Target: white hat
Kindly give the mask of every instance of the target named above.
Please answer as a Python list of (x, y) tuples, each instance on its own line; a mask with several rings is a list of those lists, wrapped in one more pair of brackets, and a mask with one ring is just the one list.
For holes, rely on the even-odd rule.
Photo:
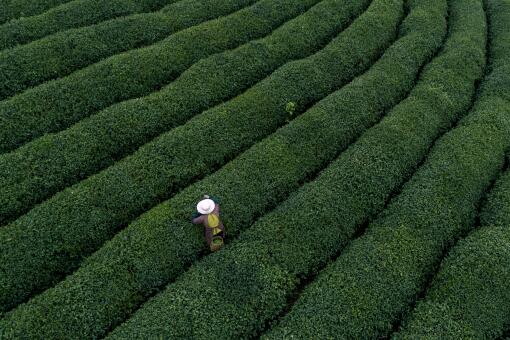
[(198, 202), (197, 207), (197, 211), (202, 214), (209, 214), (214, 211), (215, 205), (215, 204), (213, 200), (209, 199), (205, 199)]

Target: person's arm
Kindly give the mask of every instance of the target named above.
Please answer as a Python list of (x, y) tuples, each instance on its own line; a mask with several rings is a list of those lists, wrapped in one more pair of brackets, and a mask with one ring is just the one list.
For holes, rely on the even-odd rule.
[(205, 216), (197, 212), (194, 212), (192, 216), (192, 223), (195, 224), (199, 224), (203, 223), (203, 216)]

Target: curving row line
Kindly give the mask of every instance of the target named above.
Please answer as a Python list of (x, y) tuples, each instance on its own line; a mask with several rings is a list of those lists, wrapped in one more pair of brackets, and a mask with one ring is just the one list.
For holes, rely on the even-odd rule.
[(91, 25), (110, 19), (137, 13), (149, 12), (159, 10), (164, 6), (179, 0), (111, 0), (107, 1), (99, 0), (74, 0), (51, 9), (39, 15), (19, 18), (0, 25), (0, 50), (27, 43), (44, 37), (54, 33), (74, 28)]
[[(171, 34), (186, 28), (217, 17), (228, 14), (254, 4), (257, 0), (227, 1), (221, 2), (217, 0), (209, 1), (202, 0), (196, 1), (186, 0), (181, 2), (174, 3), (157, 12), (134, 15), (104, 22), (99, 24), (78, 29), (67, 30), (33, 42), (29, 44), (2, 51), (0, 51), (0, 101), (53, 79), (58, 79), (84, 67), (121, 52), (156, 43)], [(165, 39), (162, 43), (148, 47), (156, 50), (169, 40)], [(292, 18), (288, 13), (287, 18)]]
[[(314, 181), (306, 185), (281, 205), (253, 225), (233, 244), (219, 253), (204, 258), (153, 299), (144, 305), (130, 319), (111, 334), (113, 338), (122, 338), (128, 334), (132, 338), (144, 338), (158, 336), (165, 338), (178, 338), (183, 337), (232, 339), (253, 337), (286, 307), (286, 298), (292, 294), (299, 278), (306, 278), (331, 257), (350, 237), (346, 231), (341, 232), (345, 240), (340, 242), (335, 224), (339, 219), (348, 218), (349, 205), (345, 207), (345, 215), (337, 199), (339, 178), (330, 174), (336, 171), (334, 163)], [(385, 110), (397, 103), (413, 85), (421, 64), (439, 47), (445, 32), (446, 1), (409, 1), (410, 12), (401, 28), (402, 35), (370, 70), (339, 91), (329, 96), (287, 126), (257, 145), (225, 169), (205, 180), (207, 189), (233, 175), (223, 171), (248, 168), (251, 160), (256, 169), (243, 170), (243, 184), (252, 182), (255, 189), (262, 183), (266, 185), (256, 191), (248, 185), (226, 188), (228, 201), (241, 198), (239, 205), (227, 207), (231, 215), (250, 202), (257, 204), (275, 177), (278, 184), (291, 174), (306, 170), (314, 156), (326, 158), (321, 166), (330, 161), (361, 132), (377, 121)], [(254, 176), (261, 163), (269, 159), (280, 165), (278, 171), (270, 169)], [(242, 217), (233, 216), (229, 219), (236, 233), (244, 229)], [(379, 107), (386, 99), (388, 107)], [(221, 188), (220, 195), (225, 196), (225, 189)]]
[(72, 1), (70, 0), (40, 0), (36, 1), (32, 0), (5, 0), (0, 3), (0, 23), (3, 23), (13, 19), (40, 14), (52, 8), (57, 6)]
[[(297, 338), (326, 337), (373, 339), (388, 336), (419, 295), (448, 245), (474, 223), (477, 203), (503, 164), (503, 153), (483, 155), (476, 161), (469, 157), (472, 146), (476, 150), (491, 145), (489, 137), (482, 146), (469, 142), (476, 137), (467, 132), (462, 123), (459, 127), (452, 130), (439, 139), (421, 167), (404, 186), (401, 192), (359, 238), (351, 242), (337, 259), (320, 274), (317, 279), (305, 289), (290, 311), (264, 338), (270, 339), (292, 336)], [(382, 154), (393, 152), (390, 158), (376, 157), (384, 162), (373, 162), (369, 167), (379, 169), (369, 177), (378, 185), (377, 192), (398, 173), (389, 164), (396, 162), (401, 166), (406, 158), (417, 160), (428, 152), (422, 139), (432, 133), (437, 136), (438, 132), (446, 129), (469, 108), (477, 80), (481, 77), (485, 59), (486, 25), (482, 3), (478, 0), (452, 0), (450, 10), (451, 25), (450, 35), (442, 55), (429, 66), (430, 74), (424, 76), (426, 85), (417, 88), (415, 92), (431, 100), (428, 106), (411, 96), (415, 104), (399, 115), (388, 116), (386, 123), (391, 132), (386, 144), (380, 146)], [(464, 122), (474, 116), (471, 111)], [(373, 144), (368, 150), (378, 149)]]
[[(481, 226), (456, 245), (442, 263), (440, 269), (424, 299), (419, 302), (402, 329), (396, 334), (395, 339), (435, 338), (442, 339), (497, 339), (510, 329), (510, 171), (506, 171), (491, 191), (481, 213)], [(482, 85), (479, 98), (471, 114), (456, 131), (455, 148), (444, 149), (460, 161), (454, 166), (449, 167), (452, 173), (462, 178), (457, 183), (457, 188), (475, 188), (483, 179), (485, 187), (489, 176), (493, 178), (502, 165), (505, 153), (510, 152), (510, 53), (510, 33), (507, 26), (510, 21), (510, 0), (487, 0), (487, 6), (490, 22), (491, 43), (490, 47), (492, 70)], [(465, 189), (457, 190), (458, 205), (466, 204)]]
[[(17, 217), (53, 194), (112, 164), (117, 160), (133, 152), (139, 147), (164, 132), (185, 122), (201, 111), (239, 94), (289, 60), (309, 55), (321, 47), (334, 36), (338, 28), (347, 24), (351, 11), (362, 11), (363, 2), (355, 5), (350, 1), (340, 9), (348, 10), (336, 15), (329, 15), (330, 20), (339, 19), (331, 27), (325, 26), (312, 34), (306, 34), (312, 24), (316, 23), (317, 15), (332, 6), (322, 5), (294, 21), (290, 21), (264, 39), (246, 44), (235, 50), (212, 56), (191, 67), (174, 82), (150, 96), (116, 104), (58, 134), (47, 135), (32, 142), (15, 151), (0, 156), (0, 223), (5, 223)], [(268, 1), (255, 5), (250, 16), (232, 16), (229, 26), (223, 25), (223, 34), (227, 34), (227, 28), (233, 28), (238, 20), (252, 19), (252, 30), (269, 30), (290, 14), (301, 13), (318, 0), (310, 0), (299, 2), (288, 0)], [(193, 59), (193, 47), (184, 40), (180, 40), (190, 53), (182, 53), (178, 49), (173, 52), (176, 63), (166, 64), (167, 73), (177, 73)], [(244, 32), (238, 27), (233, 35), (240, 34), (242, 39), (247, 39), (254, 34)], [(300, 39), (290, 40), (290, 35), (298, 32), (304, 34)], [(142, 76), (152, 77), (143, 69), (138, 72)], [(250, 30), (249, 23), (245, 23), (246, 29)], [(204, 27), (206, 35), (208, 30)]]
[[(0, 230), (0, 237), (6, 241), (6, 246), (0, 249), (0, 267), (13, 275), (4, 275), (0, 280), (16, 291), (23, 287), (44, 287), (40, 280), (26, 279), (39, 276), (43, 282), (52, 282), (54, 274), (74, 267), (81, 257), (93, 251), (121, 227), (164, 197), (168, 197), (197, 178), (212, 172), (224, 162), (285, 123), (287, 116), (285, 108), (289, 100), (299, 104), (296, 114), (302, 112), (304, 107), (323, 97), (369, 65), (389, 43), (395, 31), (390, 24), (382, 20), (374, 30), (382, 26), (388, 32), (372, 39), (354, 49), (350, 47), (359, 36), (374, 33), (361, 28), (362, 22), (350, 27), (329, 44), (326, 48), (312, 56), (283, 66), (269, 77), (234, 100), (213, 108), (197, 116), (188, 123), (161, 136), (118, 164), (60, 193)], [(345, 16), (341, 0), (331, 0), (322, 10), (328, 10), (334, 2), (340, 16)], [(160, 107), (172, 104), (172, 100), (163, 96), (152, 102)], [(4, 289), (1, 299), (18, 299), (9, 289)], [(197, 162), (197, 156), (204, 154), (204, 145), (211, 148), (201, 162)], [(224, 131), (223, 138), (218, 138), (216, 134), (206, 133), (211, 130)], [(16, 255), (20, 252), (34, 254), (28, 262), (28, 255), (21, 258)], [(35, 271), (28, 268), (45, 267), (47, 271)], [(338, 62), (339, 56), (343, 56), (343, 62)], [(19, 283), (8, 285), (6, 281)]]
[[(500, 220), (505, 224), (481, 224), (480, 228), (458, 243), (443, 261), (440, 270), (423, 300), (419, 302), (402, 329), (392, 338), (399, 339), (433, 338), (440, 339), (499, 339), (510, 326), (510, 219), (507, 214), (505, 219)], [(499, 186), (494, 193), (498, 198), (492, 196), (490, 203), (508, 206), (509, 193), (508, 189), (503, 192)], [(508, 173), (498, 184), (508, 186), (509, 178)], [(502, 198), (501, 194), (506, 195), (506, 201), (497, 200)]]
[[(124, 174), (113, 182), (109, 181), (103, 198), (111, 197), (110, 193), (118, 189), (119, 198), (133, 187), (134, 181), (141, 181), (136, 186), (140, 193), (129, 199), (123, 198), (118, 204), (119, 208), (133, 202), (154, 190), (154, 195), (165, 186), (160, 195), (171, 189), (167, 183), (198, 170), (211, 172), (228, 158), (233, 157), (283, 124), (289, 118), (284, 109), (288, 100), (297, 102), (296, 116), (306, 106), (323, 97), (350, 78), (354, 70), (362, 70), (386, 48), (393, 38), (402, 13), (402, 3), (397, 1), (379, 0), (364, 14), (320, 52), (308, 58), (287, 64), (275, 72), (267, 79), (234, 100), (204, 113), (183, 128), (173, 131), (163, 138), (143, 148), (133, 156), (111, 168), (110, 174)], [(107, 281), (115, 286), (119, 278), (124, 284), (118, 286), (110, 304), (106, 305), (85, 301), (89, 306), (73, 313), (58, 313), (62, 318), (55, 318), (53, 325), (46, 324), (39, 332), (59, 333), (73, 328), (79, 334), (89, 334), (97, 331), (104, 332), (124, 318), (125, 314), (161, 284), (160, 280), (171, 280), (173, 275), (177, 275), (189, 265), (191, 260), (200, 256), (203, 246), (194, 229), (189, 228), (189, 201), (197, 199), (184, 193), (170, 201), (171, 212), (165, 204), (149, 212), (118, 236), (105, 251), (110, 254), (107, 266), (99, 265), (111, 273), (118, 272), (117, 279)], [(127, 255), (130, 236), (140, 232), (149, 231), (146, 240), (164, 236), (155, 234), (162, 227), (165, 232), (184, 232), (184, 242), (167, 245), (175, 248), (161, 253), (157, 248), (162, 244), (155, 244), (145, 250), (144, 242), (132, 244), (138, 249), (149, 252), (143, 261), (152, 262), (150, 255), (171, 256), (167, 259), (150, 265), (158, 276), (145, 275), (145, 268), (139, 268), (141, 272), (125, 277), (122, 272), (135, 270), (127, 256), (120, 255), (121, 263), (114, 259), (119, 250)], [(95, 243), (99, 246), (116, 230), (110, 221), (104, 220), (103, 224), (88, 225), (91, 239), (82, 238), (85, 229), (77, 228), (74, 240), (81, 237), (82, 245), (77, 242), (59, 246), (76, 247), (77, 253), (83, 245)], [(205, 144), (215, 149), (214, 153), (206, 152), (210, 161), (217, 160), (208, 167), (205, 162), (197, 163), (197, 157), (188, 154), (191, 147), (195, 148), (199, 154)], [(100, 252), (86, 264), (85, 274), (92, 269), (92, 275), (100, 275), (86, 282), (93, 284), (102, 274), (93, 271), (98, 267), (92, 263), (103, 262), (105, 253)], [(173, 222), (181, 225), (169, 229), (170, 219), (176, 215), (171, 211), (177, 206), (186, 206), (181, 211), (182, 218)], [(220, 138), (216, 135), (196, 133), (197, 129), (208, 130), (215, 125), (224, 133), (225, 138)], [(67, 260), (62, 258), (50, 264), (49, 259), (42, 258), (38, 268), (51, 266), (56, 269)], [(194, 136), (193, 144), (185, 143), (178, 138), (184, 134)], [(93, 294), (109, 294), (109, 288)], [(45, 244), (53, 250), (60, 245)], [(356, 41), (364, 41), (363, 45), (354, 46)], [(168, 264), (173, 268), (171, 272), (165, 271)], [(172, 258), (179, 261), (174, 264), (169, 262)], [(99, 314), (91, 319), (86, 315)], [(80, 291), (88, 295), (83, 286)], [(5, 263), (13, 264), (7, 257)], [(85, 320), (95, 320), (92, 325)], [(132, 256), (139, 251), (132, 249)], [(389, 14), (380, 16), (381, 11)], [(18, 280), (11, 276), (9, 280)], [(133, 288), (139, 292), (133, 294)], [(344, 62), (339, 62), (341, 55)], [(113, 269), (112, 265), (121, 267)], [(149, 230), (144, 227), (150, 224)], [(171, 157), (172, 153), (179, 157)], [(182, 229), (182, 221), (186, 227)]]
[[(198, 0), (203, 4), (219, 4), (218, 8), (210, 12), (227, 14), (235, 9), (244, 8), (230, 15), (200, 24), (172, 35), (157, 44), (116, 55), (59, 79), (47, 82), (11, 98), (0, 102), (0, 123), (6, 128), (0, 130), (0, 152), (7, 152), (46, 133), (60, 131), (100, 110), (121, 101), (147, 95), (172, 81), (188, 68), (199, 60), (265, 36), (282, 24), (305, 11), (320, 0), (308, 0), (290, 3), (279, 0), (275, 3), (266, 0), (262, 0), (253, 4), (255, 0), (244, 0), (240, 1)], [(194, 12), (197, 1), (186, 1), (175, 5), (185, 4), (189, 15)], [(117, 40), (121, 45), (128, 37), (123, 30), (117, 30), (111, 34), (123, 35)], [(207, 15), (198, 8), (195, 18)], [(98, 48), (108, 51), (110, 47), (99, 46)], [(90, 51), (86, 48), (84, 53), (94, 53), (94, 48)], [(12, 67), (10, 62), (5, 64), (7, 68)], [(127, 21), (127, 30), (132, 29)], [(182, 22), (187, 22), (185, 16)]]
[[(204, 110), (238, 95), (289, 60), (306, 57), (322, 47), (352, 20), (353, 15), (358, 15), (369, 2), (329, 0), (320, 3), (302, 15), (288, 22), (263, 39), (246, 44), (237, 49), (212, 56), (191, 67), (174, 82), (159, 92), (147, 97), (122, 103), (109, 108), (61, 133), (46, 136), (29, 144), (14, 152), (0, 156), (0, 222), (4, 223), (18, 216), (49, 196), (89, 175), (98, 171), (132, 152), (161, 133), (184, 122)], [(276, 3), (268, 2), (270, 10)], [(264, 11), (259, 10), (260, 16), (265, 15)], [(285, 1), (291, 6), (294, 1)]]

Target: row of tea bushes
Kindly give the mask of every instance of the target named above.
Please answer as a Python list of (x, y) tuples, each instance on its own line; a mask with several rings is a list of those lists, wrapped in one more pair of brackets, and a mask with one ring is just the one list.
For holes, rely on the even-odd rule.
[(164, 6), (177, 1), (178, 0), (112, 0), (108, 1), (98, 0), (75, 0), (53, 8), (39, 15), (19, 18), (6, 23), (0, 26), (0, 50), (29, 42), (60, 31), (95, 24), (109, 19), (132, 14), (152, 11), (160, 9)]

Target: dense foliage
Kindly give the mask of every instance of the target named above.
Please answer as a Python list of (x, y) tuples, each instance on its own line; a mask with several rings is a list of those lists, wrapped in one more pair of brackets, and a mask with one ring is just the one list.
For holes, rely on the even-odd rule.
[[(410, 318), (395, 338), (408, 339), (415, 339), (422, 336), (431, 336), (443, 339), (493, 339), (501, 337), (505, 330), (510, 329), (510, 175), (508, 170), (496, 183), (481, 211), (481, 226), (453, 248), (443, 263), (424, 299), (418, 303)], [(490, 20), (491, 50), (491, 63), (490, 72), (481, 86), (481, 91), (472, 113), (462, 122), (458, 138), (465, 138), (459, 145), (465, 154), (469, 154), (472, 164), (470, 169), (462, 168), (458, 170), (465, 174), (471, 172), (480, 176), (479, 168), (488, 167), (487, 158), (496, 156), (501, 163), (505, 153), (510, 151), (510, 34), (507, 21), (510, 17), (510, 2), (506, 0), (495, 0), (487, 5)], [(484, 171), (494, 171), (494, 167), (484, 169)]]
[[(131, 50), (108, 58), (72, 73), (68, 76), (47, 82), (11, 98), (0, 102), (0, 121), (5, 128), (0, 131), (0, 151), (9, 151), (23, 143), (49, 132), (59, 131), (102, 109), (121, 101), (146, 95), (172, 81), (195, 62), (216, 53), (236, 47), (249, 41), (264, 36), (287, 20), (300, 13), (319, 0), (306, 0), (298, 3), (284, 0), (272, 1), (262, 0), (233, 14), (197, 25), (171, 35), (159, 43), (144, 48)], [(21, 66), (28, 67), (21, 60), (11, 63), (4, 63), (5, 72), (1, 75), (17, 83), (23, 76), (18, 79), (16, 63), (21, 62)], [(224, 1), (215, 11), (226, 13), (232, 10), (254, 2), (253, 0), (232, 1)], [(113, 38), (114, 43), (122, 44), (128, 37), (120, 30), (110, 31), (106, 26), (107, 35), (121, 34), (122, 38)], [(101, 45), (90, 50), (86, 40), (83, 45), (84, 54), (93, 54), (109, 47)], [(0, 55), (15, 54), (25, 48), (30, 49), (32, 44), (17, 49), (9, 50)], [(105, 38), (105, 34), (101, 32), (96, 36), (100, 39)], [(0, 86), (9, 86), (9, 81), (0, 82)], [(46, 57), (37, 61), (43, 64), (48, 62)], [(50, 69), (61, 66), (53, 66), (50, 57), (49, 64)], [(41, 48), (43, 54), (46, 48), (43, 41)], [(45, 68), (39, 69), (34, 72), (45, 72)], [(53, 52), (58, 57), (60, 51), (58, 49)], [(68, 52), (73, 54), (75, 50), (71, 47)], [(148, 27), (135, 35), (143, 34)], [(30, 68), (25, 76), (30, 78)], [(199, 11), (202, 17), (209, 15)], [(83, 56), (78, 52), (78, 59)], [(193, 6), (189, 10), (194, 11)]]
[[(0, 231), (0, 239), (10, 241), (0, 251), (0, 268), (6, 273), (0, 280), (5, 289), (0, 292), (0, 304), (6, 306), (21, 301), (37, 287), (41, 289), (63, 273), (79, 264), (80, 257), (89, 254), (115, 233), (120, 227), (163, 197), (174, 193), (194, 179), (212, 172), (230, 157), (241, 152), (285, 123), (288, 116), (286, 104), (294, 101), (298, 106), (295, 115), (303, 111), (304, 107), (323, 97), (346, 82), (369, 65), (394, 38), (397, 24), (402, 14), (402, 4), (394, 1), (390, 3), (395, 9), (383, 17), (376, 13), (362, 17), (320, 51), (310, 57), (289, 63), (277, 70), (272, 75), (232, 100), (202, 113), (187, 123), (162, 135), (127, 158), (102, 172), (61, 192)], [(353, 42), (361, 35), (367, 39), (356, 48), (352, 48)], [(223, 139), (208, 131), (223, 131)], [(165, 95), (155, 100), (168, 105)], [(373, 31), (366, 30), (366, 21), (370, 21)], [(385, 33), (375, 35), (378, 30)], [(254, 115), (260, 119), (253, 120)], [(390, 6), (384, 3), (379, 6)]]
[[(215, 17), (233, 12), (256, 2), (255, 0), (225, 1), (188, 0), (170, 5), (159, 12), (125, 17), (76, 30), (67, 30), (43, 39), (15, 48), (0, 52), (0, 99), (4, 99), (43, 82), (70, 74), (74, 71), (107, 57), (121, 52), (157, 42), (170, 34)], [(284, 7), (279, 14), (292, 15), (292, 11), (287, 14)]]
[[(146, 12), (158, 9), (177, 0), (112, 0), (108, 1), (96, 0), (75, 0), (53, 8), (39, 15), (19, 18), (11, 21), (0, 26), (0, 50), (33, 41), (54, 33), (65, 30), (94, 24), (110, 19), (131, 14)], [(64, 47), (66, 45), (61, 45), (60, 48)]]
[[(492, 53), (490, 72), (483, 81), (474, 107), (461, 123), (437, 142), (423, 165), (378, 219), (368, 227), (366, 234), (351, 243), (335, 262), (307, 289), (291, 311), (270, 335), (295, 334), (311, 334), (323, 327), (326, 335), (341, 332), (347, 336), (370, 338), (387, 335), (392, 329), (394, 323), (405, 314), (425, 287), (438, 262), (451, 244), (474, 226), (479, 203), (504, 164), (505, 154), (510, 146), (510, 131), (509, 108), (501, 105), (501, 99), (508, 98), (510, 87), (505, 89), (499, 81), (508, 74), (501, 67), (501, 58), (508, 58), (506, 53)], [(438, 303), (420, 305), (411, 332), (404, 333), (404, 338), (492, 338), (490, 332), (483, 333), (502, 318), (487, 321), (495, 315), (489, 310), (496, 308), (507, 317), (508, 310), (494, 305), (496, 296), (505, 297), (496, 293), (491, 301), (486, 301), (488, 308), (481, 319), (478, 308), (491, 289), (487, 287), (470, 306), (463, 305), (456, 309), (446, 293), (457, 291), (457, 299), (464, 300), (475, 293), (471, 288), (479, 283), (465, 284), (473, 278), (459, 272), (455, 275), (441, 273), (438, 279), (445, 289), (431, 292)], [(509, 42), (505, 35), (492, 30), (490, 46), (498, 47)], [(491, 271), (491, 267), (484, 263), (489, 255), (480, 257), (480, 265), (468, 267), (474, 276), (484, 270)], [(504, 277), (497, 276), (494, 283), (500, 291), (507, 285)], [(471, 326), (459, 320), (460, 314), (474, 322)], [(490, 254), (500, 253), (505, 256), (504, 248), (495, 247)], [(489, 11), (491, 22), (500, 20), (494, 11)], [(463, 17), (471, 23), (476, 22), (465, 13)], [(309, 318), (310, 309), (320, 311)], [(485, 328), (477, 327), (486, 321)]]
[[(423, 338), (460, 339), (503, 338), (510, 333), (510, 172), (505, 158), (510, 156), (510, 0), (192, 0), (36, 1), (10, 0), (0, 6), (0, 111), (0, 338), (261, 338)], [(221, 199), (221, 219), (227, 230), (226, 246), (210, 255), (201, 227), (191, 224), (191, 213), (204, 193)]]
[(73, 0), (40, 0), (36, 1), (30, 0), (7, 0), (0, 3), (0, 23), (3, 23), (13, 19), (25, 16), (37, 15), (46, 11), (61, 4), (67, 3)]
[[(244, 45), (236, 49), (212, 56), (190, 67), (174, 82), (152, 95), (115, 105), (60, 133), (46, 136), (26, 145), (12, 153), (0, 156), (0, 194), (2, 202), (0, 206), (0, 221), (9, 220), (55, 192), (112, 163), (117, 159), (133, 151), (159, 134), (185, 122), (202, 111), (237, 95), (289, 60), (309, 55), (321, 47), (349, 22), (351, 17), (361, 11), (365, 3), (358, 1), (348, 2), (335, 0), (322, 2), (305, 13), (280, 27), (267, 37)], [(299, 34), (301, 39), (290, 39), (290, 34)], [(321, 19), (321, 26), (315, 23)], [(307, 33), (313, 29), (314, 34)]]

